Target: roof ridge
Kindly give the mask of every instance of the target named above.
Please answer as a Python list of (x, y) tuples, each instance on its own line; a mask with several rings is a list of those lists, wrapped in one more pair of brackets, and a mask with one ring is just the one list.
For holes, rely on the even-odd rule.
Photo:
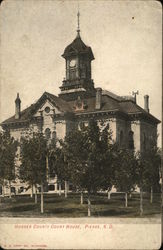
[(121, 99), (121, 96), (119, 96), (110, 91), (103, 89), (102, 90), (102, 95), (106, 95), (118, 101), (122, 100)]

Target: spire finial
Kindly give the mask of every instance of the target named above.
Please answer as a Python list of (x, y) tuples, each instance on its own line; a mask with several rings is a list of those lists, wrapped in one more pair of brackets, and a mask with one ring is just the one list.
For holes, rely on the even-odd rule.
[(80, 15), (79, 8), (79, 4), (78, 2), (78, 6), (77, 19), (77, 36), (80, 36)]

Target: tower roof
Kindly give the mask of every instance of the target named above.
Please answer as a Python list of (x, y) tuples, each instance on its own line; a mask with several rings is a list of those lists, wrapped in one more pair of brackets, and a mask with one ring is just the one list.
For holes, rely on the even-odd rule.
[(90, 47), (86, 45), (85, 44), (82, 40), (79, 34), (80, 33), (78, 33), (76, 38), (73, 41), (73, 42), (66, 47), (62, 56), (65, 58), (69, 57), (70, 56), (81, 54), (84, 54), (89, 56), (92, 61), (94, 58), (94, 57), (91, 47)]
[(65, 58), (72, 56), (75, 56), (81, 54), (79, 55), (83, 54), (87, 56), (92, 60), (94, 59), (94, 57), (91, 47), (90, 47), (86, 45), (85, 44), (82, 40), (80, 36), (80, 18), (79, 20), (80, 15), (79, 11), (79, 7), (78, 5), (77, 22), (77, 35), (76, 37), (71, 44), (70, 44), (66, 47), (62, 56)]

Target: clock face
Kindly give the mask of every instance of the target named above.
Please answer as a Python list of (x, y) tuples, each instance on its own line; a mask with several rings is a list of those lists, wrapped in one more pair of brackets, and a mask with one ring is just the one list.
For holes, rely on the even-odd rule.
[(70, 67), (75, 67), (76, 65), (76, 60), (74, 59), (73, 58), (70, 62)]

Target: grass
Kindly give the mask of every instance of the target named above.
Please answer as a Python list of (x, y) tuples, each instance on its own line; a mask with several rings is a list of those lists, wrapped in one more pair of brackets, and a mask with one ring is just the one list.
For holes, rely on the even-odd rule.
[[(22, 196), (13, 196), (11, 199), (7, 197), (1, 197), (0, 208), (0, 216), (15, 217), (87, 217), (87, 194), (84, 195), (84, 203), (82, 206), (80, 203), (80, 195), (75, 193), (73, 195), (72, 193), (68, 195), (68, 198), (65, 198), (63, 193), (61, 197), (56, 194), (44, 194), (44, 214), (40, 214), (40, 195), (38, 195), (38, 204), (34, 204), (34, 197), (32, 198), (26, 195)], [(122, 218), (128, 217), (132, 218), (136, 217), (140, 217), (139, 212), (139, 194), (133, 194), (131, 198), (128, 198), (128, 206), (126, 209), (125, 205), (124, 194), (115, 193), (111, 195), (111, 200), (107, 200), (107, 194), (92, 195), (91, 199), (92, 209), (92, 216), (95, 217), (124, 217)], [(143, 217), (161, 217), (161, 194), (154, 194), (153, 202), (151, 205), (149, 194), (144, 194), (143, 200), (143, 204), (144, 212)]]

